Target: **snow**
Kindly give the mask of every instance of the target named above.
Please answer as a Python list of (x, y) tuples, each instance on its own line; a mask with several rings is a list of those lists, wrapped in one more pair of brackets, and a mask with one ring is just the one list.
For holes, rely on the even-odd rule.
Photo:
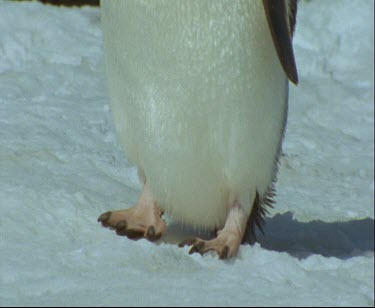
[(0, 306), (69, 306), (150, 305), (161, 306), (183, 305), (258, 306), (374, 306), (374, 298), (374, 51), (374, 4), (372, 0), (300, 1), (295, 47), (300, 83), (290, 88), (290, 111), (277, 189), (278, 195), (263, 235), (255, 246), (242, 246), (237, 258), (220, 262), (215, 254), (188, 255), (188, 248), (178, 248), (174, 243), (194, 232), (172, 224), (165, 240), (155, 244), (142, 240), (133, 242), (101, 227), (96, 221), (99, 214), (108, 210), (129, 207), (137, 200), (141, 189), (136, 168), (128, 163), (117, 141), (110, 112), (104, 72), (99, 8), (59, 8), (32, 2), (0, 1), (0, 204), (2, 212), (0, 219)]

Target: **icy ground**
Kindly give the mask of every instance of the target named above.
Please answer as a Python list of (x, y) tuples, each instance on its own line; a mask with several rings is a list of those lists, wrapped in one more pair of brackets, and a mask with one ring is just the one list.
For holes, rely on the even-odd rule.
[(295, 48), (300, 80), (299, 87), (291, 86), (289, 119), (277, 191), (277, 202), (265, 228), (266, 234), (254, 247), (242, 246), (237, 259), (220, 262), (216, 255), (188, 255), (188, 249), (180, 249), (173, 243), (190, 232), (171, 226), (178, 235), (156, 245), (143, 240), (133, 242), (101, 227), (96, 221), (99, 214), (108, 210), (129, 207), (136, 201), (141, 189), (134, 166), (129, 165), (116, 139), (109, 108), (105, 82), (99, 8), (57, 8), (36, 3), (0, 1), (0, 305), (86, 306), (121, 305), (219, 305), (235, 306), (278, 305), (307, 306), (328, 305), (333, 306), (374, 305), (374, 77), (373, 47), (374, 5), (373, 0), (314, 0), (300, 2)]

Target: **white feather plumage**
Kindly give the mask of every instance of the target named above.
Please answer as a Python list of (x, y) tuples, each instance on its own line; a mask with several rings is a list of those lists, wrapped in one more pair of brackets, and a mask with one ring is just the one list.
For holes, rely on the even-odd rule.
[(246, 212), (250, 213), (256, 190), (261, 196), (271, 186), (275, 171), (275, 166), (286, 118), (288, 85), (273, 44), (261, 1), (221, 0), (210, 1), (196, 0), (160, 0), (156, 1), (138, 0), (102, 1), (102, 18), (111, 104), (119, 139), (131, 161), (143, 170), (154, 196), (160, 205), (176, 219), (186, 223), (210, 228), (223, 226), (232, 202), (237, 198)]

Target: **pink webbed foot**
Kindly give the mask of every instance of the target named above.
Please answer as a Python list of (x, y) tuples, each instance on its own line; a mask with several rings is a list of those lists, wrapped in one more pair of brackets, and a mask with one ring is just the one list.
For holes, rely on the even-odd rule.
[(116, 230), (116, 233), (121, 236), (126, 236), (130, 239), (136, 239), (145, 238), (151, 241), (155, 241), (161, 238), (166, 233), (166, 223), (162, 218), (163, 212), (153, 199), (147, 184), (146, 185), (138, 203), (134, 206), (132, 208), (118, 211), (110, 211), (99, 215), (98, 222), (101, 222), (104, 227), (108, 227)]
[(224, 228), (218, 232), (217, 236), (213, 239), (209, 240), (203, 240), (199, 238), (192, 238), (182, 241), (179, 245), (179, 247), (192, 246), (188, 254), (198, 253), (203, 254), (209, 251), (216, 251), (220, 259), (227, 259), (236, 256), (239, 248), (241, 244), (242, 239), (246, 226), (246, 219), (247, 217), (240, 206), (236, 201), (235, 206), (231, 209), (227, 218)]
[(220, 259), (225, 259), (233, 257), (237, 254), (239, 247), (241, 243), (241, 239), (238, 235), (231, 233), (226, 232), (222, 233), (215, 238), (211, 240), (203, 240), (199, 238), (192, 238), (182, 241), (179, 245), (179, 247), (192, 246), (188, 254), (198, 253), (203, 254), (209, 251), (216, 251)]

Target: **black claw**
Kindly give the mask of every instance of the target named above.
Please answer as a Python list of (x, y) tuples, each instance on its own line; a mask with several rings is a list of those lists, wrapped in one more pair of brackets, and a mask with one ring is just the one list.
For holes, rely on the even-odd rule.
[(123, 221), (119, 221), (116, 225), (115, 227), (116, 231), (116, 235), (117, 234), (122, 236), (127, 235), (127, 222), (125, 220), (121, 220)]
[(126, 229), (127, 227), (127, 222), (125, 220), (121, 220), (123, 221), (120, 221), (116, 224), (115, 229), (120, 231)]
[(146, 236), (146, 238), (150, 241), (154, 241), (158, 240), (161, 236), (161, 233), (156, 233), (155, 230), (154, 226), (150, 226), (147, 231)]
[(229, 250), (229, 246), (226, 245), (223, 249), (219, 255), (219, 259), (227, 259), (228, 257)]
[(134, 240), (139, 239), (144, 237), (144, 233), (142, 231), (129, 229), (130, 230), (126, 230), (123, 235), (126, 235), (129, 239), (133, 239)]
[(197, 252), (201, 254), (201, 256), (204, 252), (204, 247), (205, 243), (202, 241), (200, 241), (198, 242), (192, 246), (192, 247), (189, 252), (189, 254), (192, 254)]
[(111, 215), (111, 211), (107, 211), (109, 212), (106, 212), (100, 215), (97, 221), (100, 222), (104, 223), (109, 219)]
[(149, 237), (154, 237), (155, 235), (155, 228), (152, 226), (150, 226), (147, 231), (147, 232), (146, 236)]
[(195, 238), (189, 238), (183, 241), (178, 244), (178, 247), (190, 246), (196, 243), (197, 241), (197, 239)]

